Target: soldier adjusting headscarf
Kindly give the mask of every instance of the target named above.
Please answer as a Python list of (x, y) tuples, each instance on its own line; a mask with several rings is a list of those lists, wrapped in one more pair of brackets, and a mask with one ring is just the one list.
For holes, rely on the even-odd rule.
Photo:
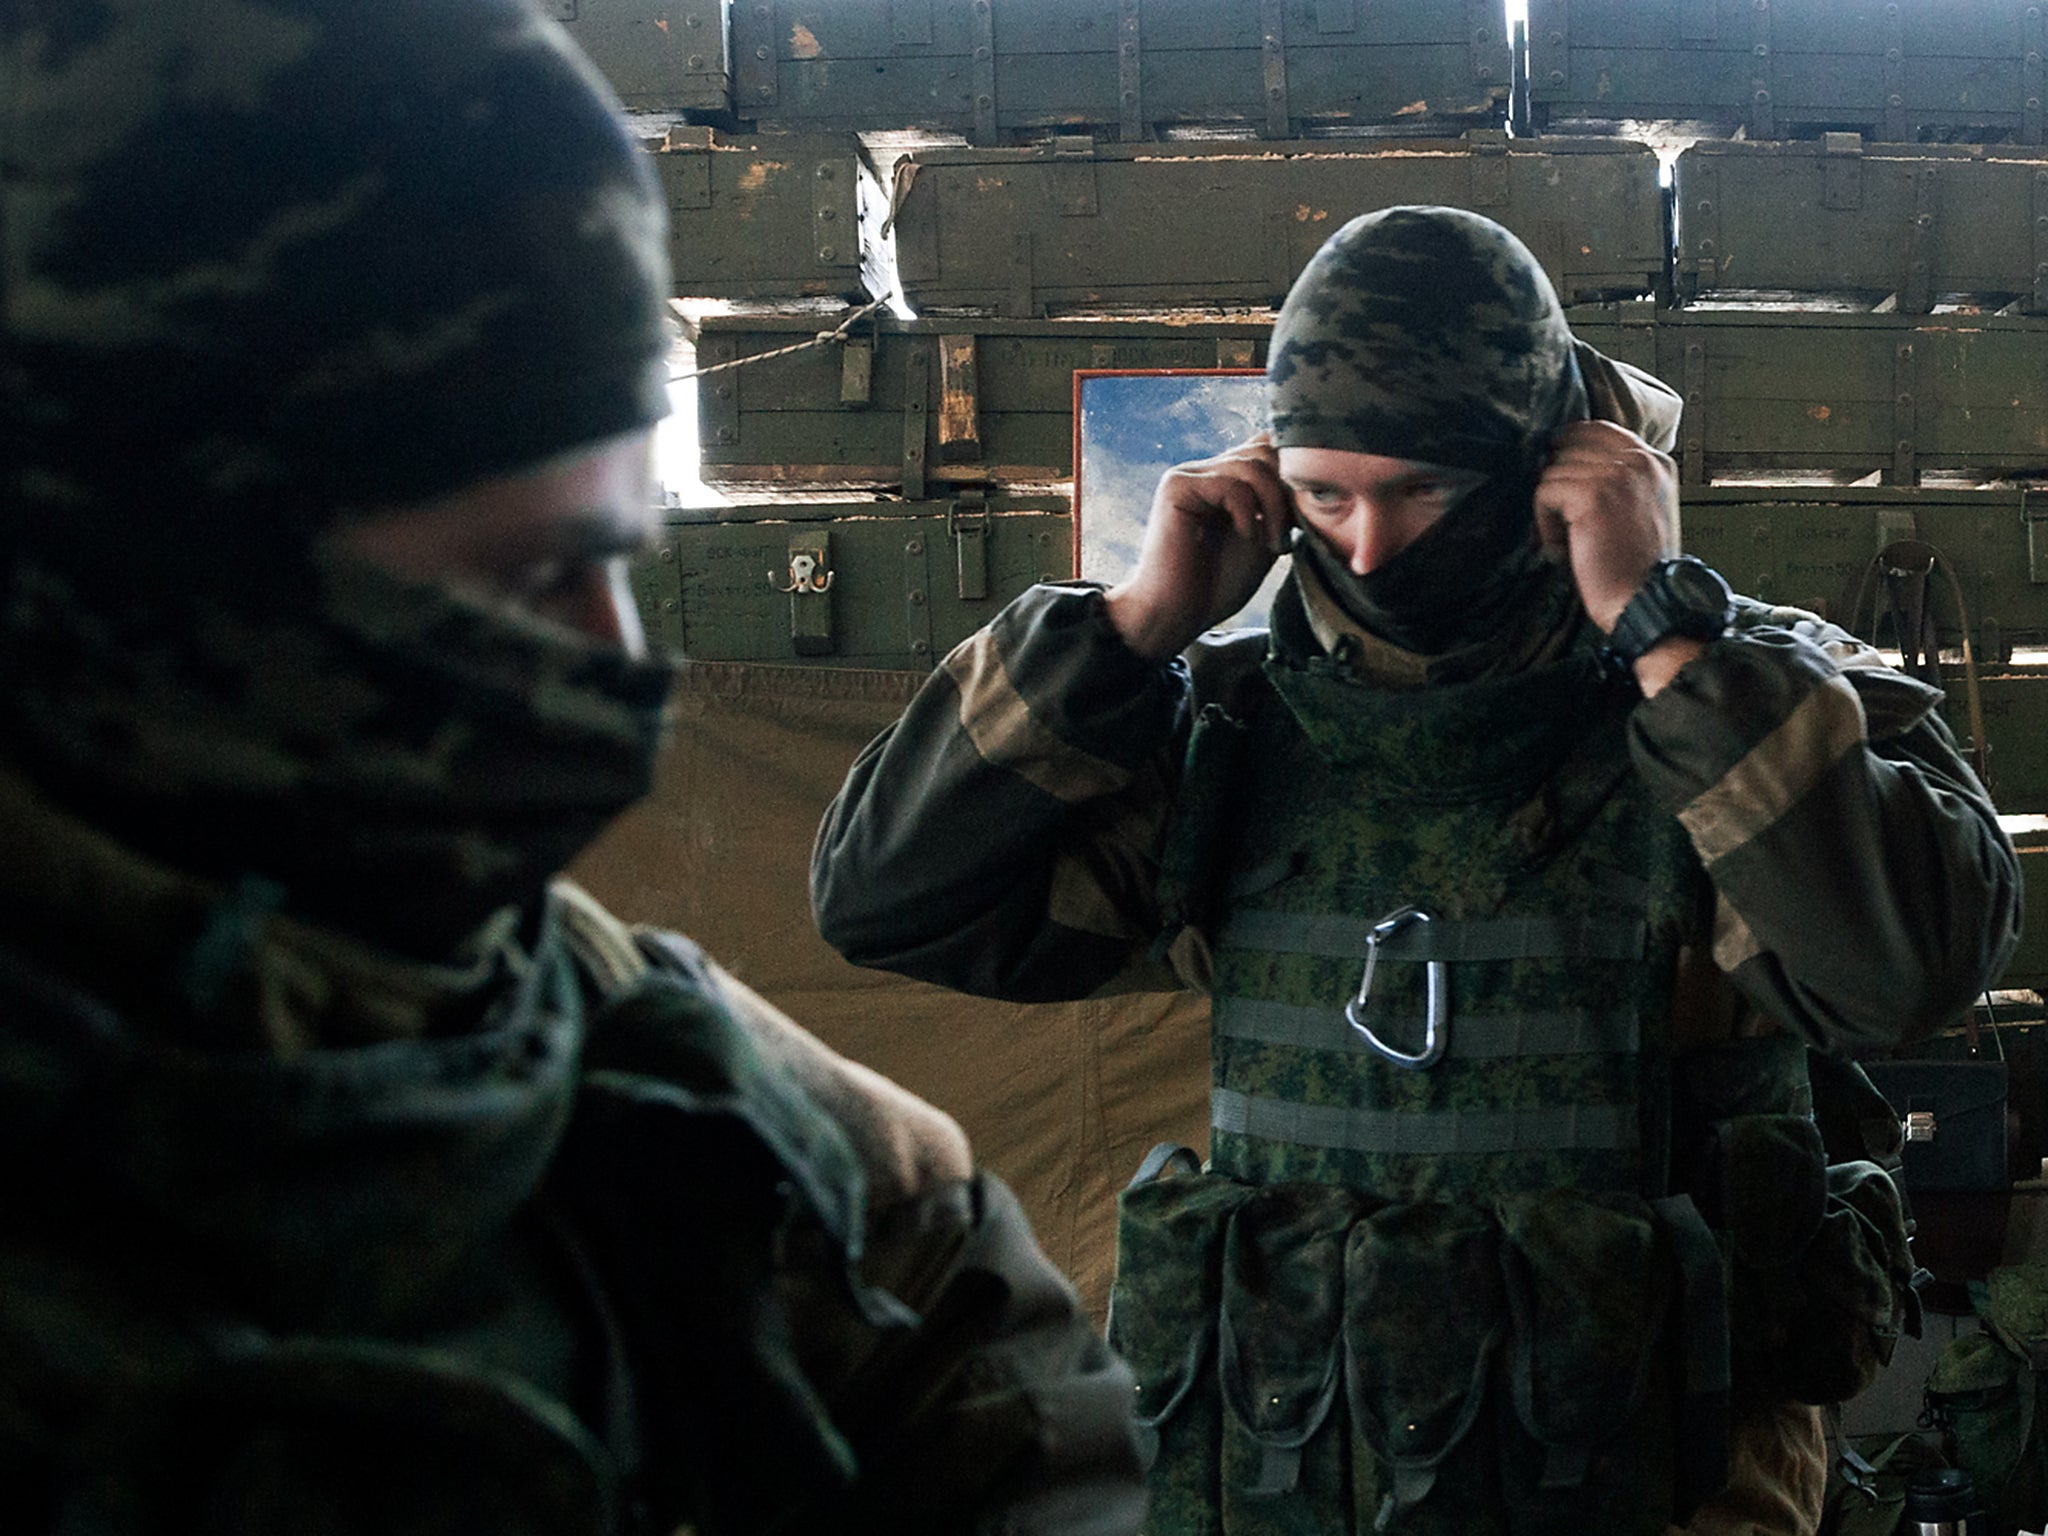
[(230, 884), (249, 878), (275, 887), (285, 909), (421, 952), (452, 944), (498, 905), (524, 898), (647, 784), (667, 671), (514, 614), (358, 570), (322, 552), (320, 535), (354, 512), (407, 506), (647, 427), (665, 412), (665, 227), (650, 171), (611, 111), (609, 94), (555, 26), (517, 0), (24, 0), (0, 13), (0, 763), (143, 852)]
[(1431, 656), (1485, 637), (1559, 575), (1536, 551), (1533, 523), (1533, 489), (1558, 433), (1587, 410), (1570, 334), (1551, 284), (1534, 257), (1514, 235), (1483, 216), (1444, 207), (1393, 207), (1352, 220), (1328, 240), (1295, 283), (1278, 318), (1268, 365), (1269, 414), (1275, 445), (1349, 450), (1478, 472), (1486, 478), (1409, 548), (1362, 578), (1312, 533), (1297, 531), (1294, 550), (1355, 620), (1394, 645)]

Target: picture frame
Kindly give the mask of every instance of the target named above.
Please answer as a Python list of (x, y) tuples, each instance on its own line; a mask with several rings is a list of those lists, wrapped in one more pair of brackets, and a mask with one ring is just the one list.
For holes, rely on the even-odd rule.
[[(1175, 465), (1219, 454), (1263, 429), (1265, 422), (1265, 376), (1263, 370), (1235, 368), (1191, 369), (1087, 369), (1074, 372), (1074, 568), (1081, 579), (1113, 586), (1135, 569), (1154, 492), (1161, 477)], [(1249, 604), (1219, 628), (1263, 627), (1272, 596), (1285, 574), (1289, 560), (1283, 555)]]

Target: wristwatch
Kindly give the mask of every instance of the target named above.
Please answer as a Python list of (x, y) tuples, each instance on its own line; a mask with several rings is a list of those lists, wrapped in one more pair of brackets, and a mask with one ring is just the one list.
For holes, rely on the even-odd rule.
[(1706, 640), (1720, 636), (1734, 617), (1731, 589), (1719, 574), (1694, 556), (1680, 556), (1657, 561), (1615, 622), (1607, 648), (1620, 662), (1633, 663), (1662, 640), (1674, 636)]

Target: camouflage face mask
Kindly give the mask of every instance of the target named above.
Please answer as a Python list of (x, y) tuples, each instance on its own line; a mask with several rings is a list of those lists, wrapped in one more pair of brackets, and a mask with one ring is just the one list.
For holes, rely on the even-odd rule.
[(332, 566), (315, 551), (346, 509), (405, 507), (646, 427), (666, 413), (666, 209), (650, 167), (588, 63), (527, 0), (28, 0), (0, 14), (0, 755), (75, 814), (197, 874), (275, 882), (288, 908), (427, 954), (501, 903), (529, 893), (647, 784), (665, 673), (533, 622)]
[(278, 909), (424, 959), (442, 957), (500, 907), (527, 901), (616, 814), (649, 791), (672, 670), (534, 618), (398, 579), (343, 557), (316, 556), (309, 609), (299, 620), (252, 619), (206, 602), (170, 622), (114, 620), (49, 569), (17, 564), (0, 594), (0, 633), (26, 669), (0, 697), (11, 756), (25, 763), (57, 802), (85, 813), (103, 830), (203, 878), (272, 887)]
[(1486, 478), (1403, 552), (1362, 578), (1314, 534), (1298, 534), (1296, 550), (1353, 619), (1397, 646), (1429, 656), (1484, 641), (1556, 585), (1560, 573), (1535, 550), (1532, 492), (1563, 425), (1587, 413), (1570, 334), (1550, 283), (1530, 252), (1504, 228), (1478, 215), (1445, 208), (1395, 207), (1354, 220), (1327, 241), (1295, 284), (1277, 321), (1268, 368), (1269, 417), (1275, 444), (1375, 454), (1479, 472)]

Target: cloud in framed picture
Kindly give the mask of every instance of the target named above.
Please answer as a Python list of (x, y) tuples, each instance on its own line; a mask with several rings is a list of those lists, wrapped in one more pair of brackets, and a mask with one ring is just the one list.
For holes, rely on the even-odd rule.
[[(1113, 585), (1134, 569), (1155, 490), (1165, 471), (1180, 463), (1209, 457), (1249, 438), (1265, 427), (1265, 390), (1262, 370), (1080, 370), (1075, 373), (1075, 518), (1078, 572), (1082, 579)], [(1264, 626), (1272, 597), (1289, 563), (1283, 556), (1249, 604), (1221, 628)]]

